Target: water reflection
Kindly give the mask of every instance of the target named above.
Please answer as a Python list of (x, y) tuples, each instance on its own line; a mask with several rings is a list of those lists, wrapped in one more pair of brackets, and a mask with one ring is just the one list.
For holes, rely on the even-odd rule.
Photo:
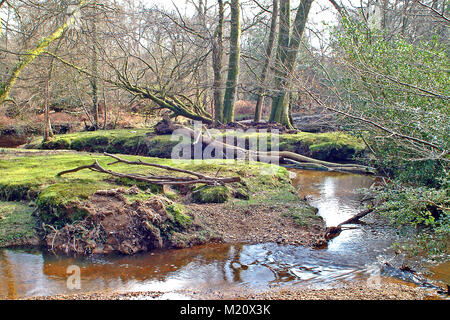
[(319, 214), (325, 219), (327, 226), (335, 226), (356, 214), (361, 207), (360, 202), (361, 198), (359, 194), (358, 190), (362, 188), (368, 188), (373, 184), (374, 180), (367, 176), (349, 174), (333, 172), (328, 172), (301, 170), (290, 170), (296, 174), (293, 183), (298, 189), (300, 196), (310, 199), (310, 203), (319, 209)]
[(10, 270), (14, 270), (14, 275), (3, 272), (0, 276), (0, 298), (14, 298), (40, 295), (67, 294), (78, 292), (67, 289), (66, 284), (67, 278), (66, 269), (71, 265), (78, 265), (81, 270), (81, 291), (85, 292), (109, 289), (132, 291), (168, 291), (185, 288), (198, 289), (212, 288), (216, 289), (231, 285), (237, 285), (260, 289), (266, 288), (274, 284), (286, 283), (311, 287), (328, 287), (337, 281), (363, 278), (365, 269), (361, 255), (355, 255), (353, 260), (337, 254), (328, 254), (323, 250), (313, 250), (309, 248), (281, 245), (268, 243), (257, 245), (226, 245), (204, 246), (195, 248), (152, 253), (133, 256), (121, 256), (78, 258), (69, 258), (57, 257), (39, 252), (24, 252), (16, 250), (2, 250), (2, 269), (6, 261)]

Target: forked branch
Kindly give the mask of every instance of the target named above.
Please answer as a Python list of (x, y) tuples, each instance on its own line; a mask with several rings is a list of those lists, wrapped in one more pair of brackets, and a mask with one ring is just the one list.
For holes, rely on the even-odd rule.
[(108, 174), (116, 177), (133, 179), (134, 180), (159, 185), (190, 185), (195, 184), (218, 185), (223, 185), (227, 183), (239, 182), (241, 181), (240, 177), (211, 177), (197, 172), (175, 168), (168, 166), (145, 162), (139, 159), (138, 161), (131, 161), (106, 153), (104, 154), (117, 160), (111, 164), (120, 162), (132, 165), (138, 165), (149, 166), (170, 171), (183, 173), (190, 176), (166, 176), (148, 175), (116, 172), (111, 170), (106, 169), (99, 164), (97, 159), (93, 164), (81, 166), (76, 168), (60, 172), (56, 176), (60, 176), (86, 169), (97, 172)]

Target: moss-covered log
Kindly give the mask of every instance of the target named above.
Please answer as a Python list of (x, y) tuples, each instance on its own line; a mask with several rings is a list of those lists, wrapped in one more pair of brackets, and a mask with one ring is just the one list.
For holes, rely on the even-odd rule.
[[(336, 171), (366, 174), (373, 174), (375, 170), (374, 169), (363, 165), (355, 164), (342, 164), (314, 159), (303, 155), (288, 151), (272, 151), (266, 152), (249, 150), (236, 146), (224, 143), (223, 142), (208, 135), (202, 133), (201, 139), (202, 143), (212, 149), (219, 150), (223, 150), (227, 155), (231, 150), (236, 156), (240, 154), (244, 156), (246, 160), (258, 161), (268, 163), (279, 163), (280, 160), (285, 159), (308, 164), (310, 167), (318, 169), (325, 169), (331, 171)], [(198, 134), (192, 129), (178, 125), (179, 129), (178, 132), (185, 135), (190, 136), (191, 139), (197, 140)]]

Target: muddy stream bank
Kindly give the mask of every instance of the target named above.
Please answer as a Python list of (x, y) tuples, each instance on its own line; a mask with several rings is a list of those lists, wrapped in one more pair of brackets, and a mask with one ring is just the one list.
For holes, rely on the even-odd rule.
[[(258, 291), (284, 285), (316, 289), (335, 288), (347, 283), (406, 283), (387, 270), (381, 268), (384, 262), (393, 260), (394, 253), (389, 246), (399, 238), (395, 230), (388, 227), (383, 219), (374, 215), (367, 215), (361, 224), (355, 225), (353, 229), (345, 230), (328, 244), (327, 248), (315, 249), (306, 247), (271, 243), (255, 244), (217, 244), (177, 250), (167, 250), (129, 256), (95, 256), (79, 258), (55, 255), (35, 249), (0, 249), (0, 299), (9, 299), (62, 294), (71, 294), (95, 291), (160, 291), (169, 293), (175, 290), (219, 290), (227, 288), (244, 288)], [(359, 188), (368, 188), (374, 181), (368, 176), (291, 169), (294, 183), (301, 197), (306, 197), (312, 205), (316, 207), (328, 226), (336, 225), (361, 210)], [(67, 289), (68, 269), (71, 265), (79, 267), (81, 279), (81, 289)], [(431, 269), (433, 279), (443, 284), (449, 282), (449, 263)]]

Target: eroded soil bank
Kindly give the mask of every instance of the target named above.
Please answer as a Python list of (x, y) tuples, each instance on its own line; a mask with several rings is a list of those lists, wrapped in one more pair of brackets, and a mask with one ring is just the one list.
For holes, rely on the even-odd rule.
[[(1, 246), (35, 244), (37, 238), (48, 249), (58, 252), (83, 255), (105, 253), (133, 254), (163, 248), (181, 248), (211, 242), (242, 242), (257, 243), (271, 241), (283, 243), (311, 245), (323, 241), (324, 224), (321, 218), (316, 215), (316, 210), (300, 198), (291, 183), (288, 170), (280, 167), (273, 168), (265, 164), (210, 160), (200, 161), (176, 161), (152, 158), (141, 158), (145, 161), (170, 165), (211, 175), (216, 174), (241, 177), (241, 182), (220, 186), (197, 186), (173, 188), (164, 188), (146, 183), (140, 183), (87, 170), (60, 177), (56, 176), (58, 172), (91, 163), (96, 159), (106, 167), (111, 159), (99, 154), (78, 153), (66, 151), (15, 151), (4, 149), (0, 156), (0, 166), (5, 174), (0, 177), (0, 197), (3, 201), (0, 205), (5, 208), (13, 204), (22, 203), (23, 219), (18, 222), (10, 219), (13, 213), (5, 209), (4, 218), (12, 223), (0, 237)], [(115, 164), (113, 170), (120, 172), (150, 173), (148, 168), (136, 167), (131, 168), (124, 164)], [(28, 230), (32, 224), (35, 232), (21, 234), (16, 231), (18, 225)], [(156, 168), (151, 174), (162, 174)], [(132, 160), (139, 157), (127, 157)]]

